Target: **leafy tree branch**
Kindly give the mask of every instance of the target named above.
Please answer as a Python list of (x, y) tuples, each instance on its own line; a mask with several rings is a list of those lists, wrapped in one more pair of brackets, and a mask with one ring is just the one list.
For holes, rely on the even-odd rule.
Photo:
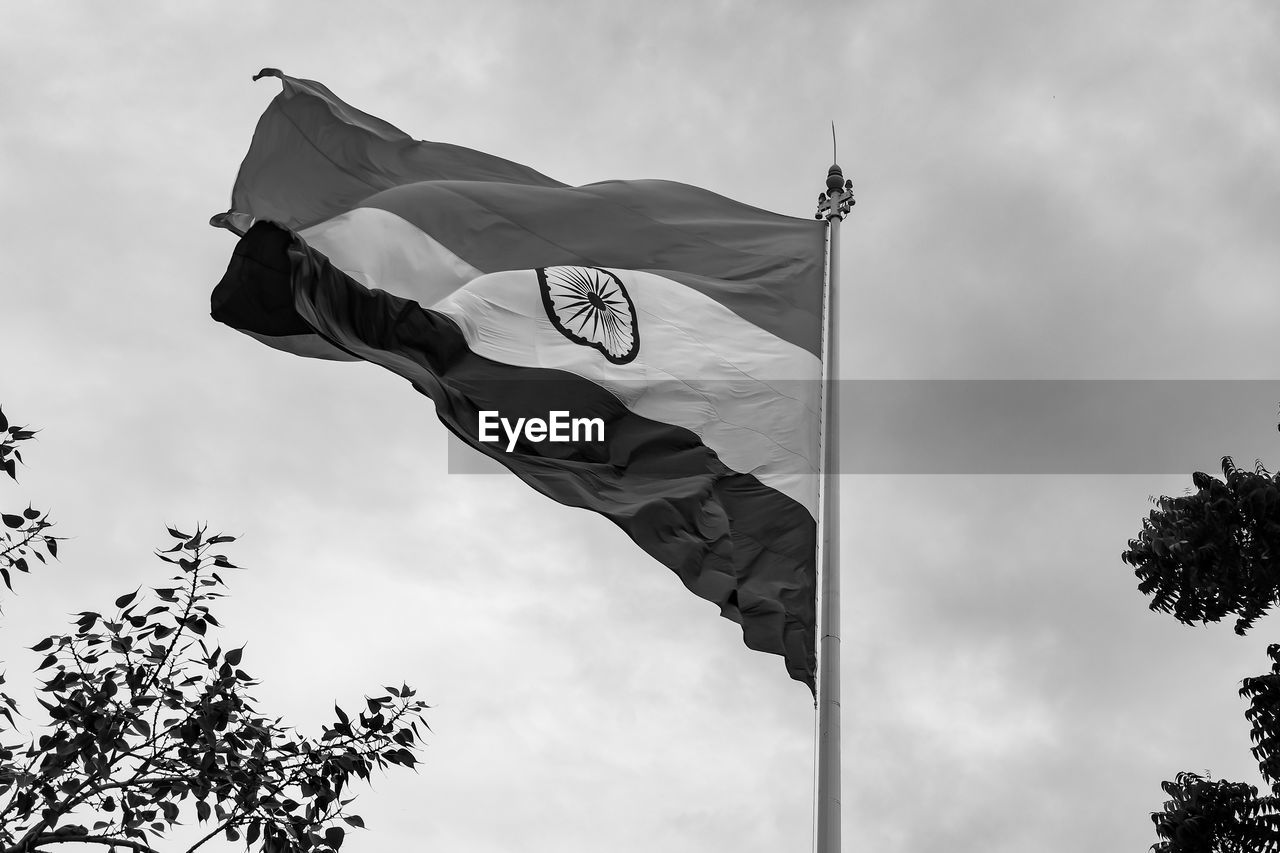
[[(177, 570), (169, 584), (119, 595), (110, 611), (80, 611), (69, 631), (45, 637), (29, 648), (40, 655), (36, 701), (43, 714), (30, 735), (20, 736), (15, 727), (16, 702), (0, 693), (0, 853), (31, 853), (71, 844), (103, 845), (147, 853), (160, 853), (166, 834), (186, 816), (207, 827), (187, 853), (220, 836), (266, 853), (337, 853), (345, 838), (345, 827), (363, 827), (363, 819), (350, 811), (352, 780), (368, 781), (375, 768), (416, 767), (427, 707), (408, 686), (386, 687), (354, 716), (335, 706), (336, 720), (311, 739), (258, 711), (250, 690), (259, 682), (243, 669), (244, 647), (225, 649), (214, 640), (221, 627), (213, 611), (226, 588), (222, 573), (237, 569), (221, 551), (234, 537), (209, 534), (202, 525), (189, 534), (170, 527), (170, 545), (156, 555)], [(21, 515), (3, 514), (0, 566), (26, 571), (17, 561), (39, 549), (56, 558), (57, 538), (48, 534), (48, 515), (30, 509)], [(2, 469), (11, 475), (20, 457), (15, 445), (35, 434), (3, 423)]]
[[(1134, 568), (1140, 592), (1151, 597), (1150, 609), (1167, 613), (1187, 625), (1217, 622), (1234, 613), (1236, 633), (1243, 635), (1280, 600), (1280, 477), (1259, 463), (1251, 470), (1239, 467), (1227, 456), (1221, 462), (1222, 480), (1200, 471), (1191, 476), (1195, 491), (1181, 497), (1160, 497), (1121, 559)], [(1274, 644), (1266, 649), (1273, 665), (1269, 674), (1244, 679), (1240, 694), (1251, 702), (1244, 715), (1251, 726), (1252, 752), (1264, 780), (1272, 786), (1269, 794), (1260, 794), (1256, 786), (1185, 772), (1161, 784), (1168, 798), (1162, 810), (1151, 815), (1159, 840), (1151, 849), (1157, 853), (1280, 853), (1280, 645)]]

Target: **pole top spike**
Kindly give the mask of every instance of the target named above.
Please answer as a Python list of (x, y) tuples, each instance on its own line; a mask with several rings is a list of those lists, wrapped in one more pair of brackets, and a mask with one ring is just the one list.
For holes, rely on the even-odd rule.
[(854, 204), (852, 189), (852, 182), (845, 179), (843, 172), (837, 161), (838, 153), (834, 120), (831, 124), (832, 133), (833, 161), (826, 177), (824, 192), (819, 195), (816, 219), (843, 219)]
[(838, 190), (843, 186), (844, 180), (842, 172), (838, 164), (837, 138), (834, 120), (832, 120), (831, 125), (833, 149), (833, 164), (829, 169), (826, 181), (827, 190)]

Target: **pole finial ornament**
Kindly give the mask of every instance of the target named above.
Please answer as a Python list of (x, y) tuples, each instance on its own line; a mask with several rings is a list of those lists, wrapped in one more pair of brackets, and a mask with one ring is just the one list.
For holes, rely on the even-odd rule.
[(840, 166), (833, 163), (828, 172), (826, 179), (826, 186), (828, 191), (841, 189), (845, 180)]
[(851, 180), (846, 180), (838, 163), (838, 153), (834, 119), (831, 123), (833, 154), (833, 164), (828, 171), (826, 179), (826, 190), (819, 194), (817, 211), (814, 219), (823, 220), (843, 219), (850, 211), (855, 202), (853, 197)]
[(856, 202), (853, 195), (851, 180), (846, 180), (839, 164), (833, 164), (828, 171), (826, 179), (826, 190), (819, 195), (817, 211), (814, 219), (825, 219), (829, 221), (837, 218), (842, 220), (850, 211)]

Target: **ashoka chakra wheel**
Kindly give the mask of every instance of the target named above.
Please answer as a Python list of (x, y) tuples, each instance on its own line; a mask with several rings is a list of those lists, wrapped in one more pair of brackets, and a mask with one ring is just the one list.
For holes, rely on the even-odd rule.
[(596, 349), (608, 360), (617, 364), (629, 363), (636, 357), (639, 347), (638, 327), (634, 306), (621, 280), (610, 271), (592, 267), (560, 266), (537, 269), (537, 273), (544, 307), (551, 322), (568, 339), (578, 344)]

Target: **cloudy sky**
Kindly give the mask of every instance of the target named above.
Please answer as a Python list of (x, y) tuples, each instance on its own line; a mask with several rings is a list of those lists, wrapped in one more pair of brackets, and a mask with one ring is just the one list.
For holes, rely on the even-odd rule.
[[(170, 522), (242, 535), (230, 554), (242, 566), (222, 611), (224, 646), (248, 642), (244, 667), (261, 679), (260, 706), (308, 730), (385, 683), (409, 681), (433, 707), (424, 766), (380, 779), (358, 804), (370, 828), (348, 840), (352, 851), (805, 851), (811, 843), (813, 703), (775, 657), (746, 651), (737, 630), (600, 517), (554, 505), (510, 477), (449, 475), (445, 434), (426, 399), (378, 368), (287, 357), (208, 319), (208, 294), (225, 269), (235, 238), (204, 223), (226, 203), (256, 119), (280, 85), (249, 80), (264, 65), (323, 82), (346, 100), (420, 137), (491, 151), (572, 184), (650, 176), (684, 181), (775, 211), (807, 218), (831, 160), (830, 120), (859, 202), (843, 233), (843, 375), (864, 380), (1262, 380), (1276, 378), (1280, 188), (1280, 11), (1269, 2), (1051, 2), (527, 3), (7, 3), (0, 12), (0, 365), (0, 403), (12, 418), (43, 428), (19, 488), (0, 487), (2, 505), (50, 506), (67, 541), (62, 563), (23, 580), (5, 607), (0, 653), (18, 694), (34, 657), (23, 649), (78, 611), (167, 576), (150, 552)], [(1122, 460), (1204, 416), (1203, 385), (1171, 385), (1174, 401), (1153, 426), (1087, 442), (1119, 463), (1027, 466), (1021, 473), (940, 474), (928, 464), (843, 478), (845, 849), (896, 852), (1145, 849), (1163, 781), (1184, 768), (1256, 783), (1237, 682), (1264, 669), (1274, 621), (1241, 640), (1226, 625), (1192, 630), (1148, 611), (1119, 555), (1157, 494), (1178, 494), (1224, 453), (1277, 464), (1274, 387), (1220, 414), (1233, 429), (1146, 467)], [(866, 458), (945, 457), (946, 433), (882, 405), (862, 416), (888, 426)], [(1050, 445), (1078, 441), (1070, 421), (1001, 419), (1000, 429)]]

